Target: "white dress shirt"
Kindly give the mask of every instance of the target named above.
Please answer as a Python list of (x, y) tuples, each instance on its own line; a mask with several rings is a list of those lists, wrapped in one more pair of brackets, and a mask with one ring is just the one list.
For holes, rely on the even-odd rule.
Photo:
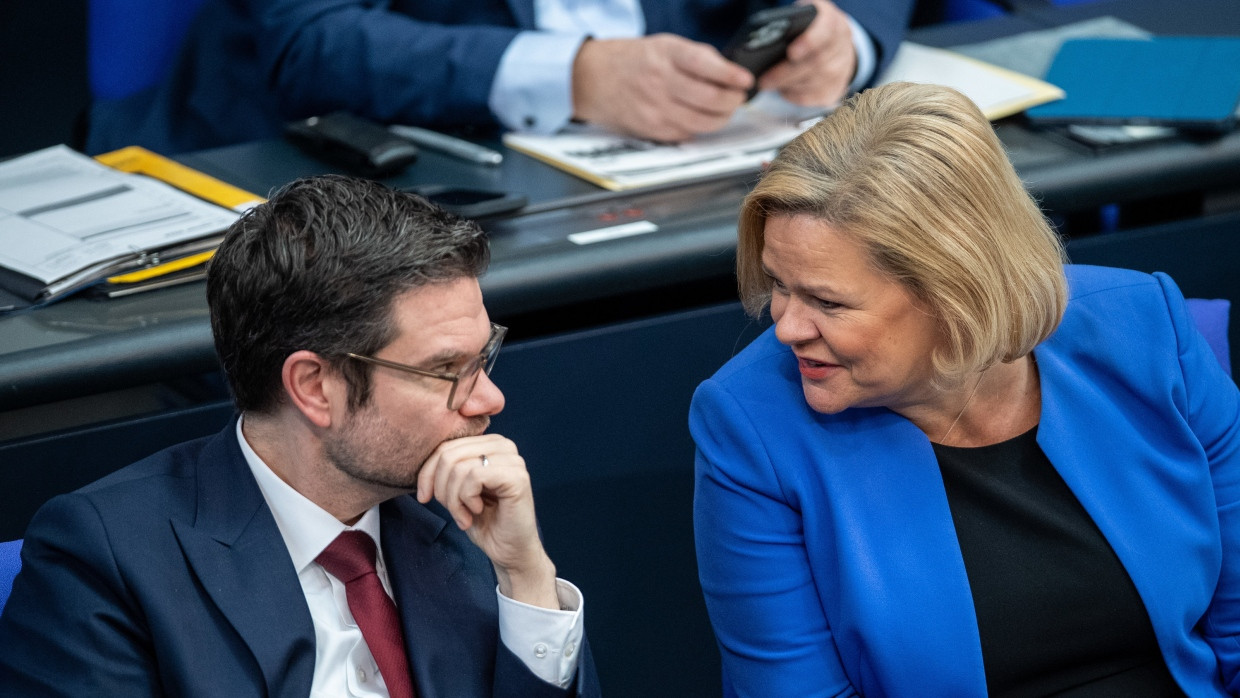
[[(270, 509), (288, 549), (309, 608), (315, 632), (316, 657), (310, 696), (324, 698), (346, 696), (385, 698), (390, 695), (375, 662), (349, 609), (344, 585), (314, 560), (342, 531), (362, 530), (373, 538), (378, 549), (376, 572), (388, 594), (392, 595), (380, 540), (380, 521), (378, 507), (368, 510), (354, 526), (348, 527), (285, 483), (262, 461), (246, 441), (238, 419), (237, 436), (243, 454)], [(583, 630), (583, 600), (577, 587), (557, 578), (557, 591), (562, 610), (543, 609), (509, 599), (496, 590), (499, 603), (499, 634), (502, 643), (544, 681), (566, 688), (575, 676)]]
[[(587, 37), (603, 39), (641, 37), (645, 32), (645, 20), (639, 0), (534, 0), (536, 31), (522, 31), (510, 44), (501, 58), (488, 100), (489, 106), (505, 127), (511, 130), (552, 134), (567, 124), (572, 116), (572, 67), (577, 51)], [(857, 70), (849, 91), (856, 90), (867, 83), (875, 70), (876, 52), (872, 38), (847, 14), (857, 58)]]

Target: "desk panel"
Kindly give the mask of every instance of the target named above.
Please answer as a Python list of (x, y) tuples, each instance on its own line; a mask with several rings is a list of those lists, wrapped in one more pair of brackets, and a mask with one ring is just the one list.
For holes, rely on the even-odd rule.
[[(387, 182), (396, 186), (431, 184), (483, 187), (522, 193), (531, 201), (526, 210), (506, 219), (481, 221), (493, 236), (493, 264), (481, 283), (494, 318), (514, 323), (514, 333), (572, 329), (598, 323), (592, 303), (608, 301), (614, 321), (625, 306), (633, 317), (734, 296), (732, 272), (737, 209), (755, 174), (705, 183), (629, 193), (608, 192), (511, 150), (499, 167), (478, 166), (426, 150), (412, 168)], [(27, 314), (0, 318), (0, 411), (209, 370), (215, 367), (203, 298), (202, 283), (108, 302), (74, 299)], [(1240, 131), (1203, 142), (1185, 139), (1095, 150), (1051, 134), (1028, 129), (1015, 117), (997, 124), (998, 133), (1028, 188), (1050, 214), (1064, 216), (1114, 203), (1139, 202), (1171, 195), (1240, 192)], [(1161, 0), (1126, 0), (1037, 10), (995, 20), (917, 30), (912, 39), (934, 45), (962, 44), (1104, 14), (1162, 30), (1166, 19), (1171, 30), (1240, 31), (1240, 4), (1230, 0), (1189, 0), (1170, 13)], [(276, 140), (201, 151), (179, 158), (187, 164), (261, 194), (297, 177), (331, 170), (288, 143)], [(568, 235), (631, 220), (648, 220), (659, 227), (655, 232), (585, 245), (571, 243)]]

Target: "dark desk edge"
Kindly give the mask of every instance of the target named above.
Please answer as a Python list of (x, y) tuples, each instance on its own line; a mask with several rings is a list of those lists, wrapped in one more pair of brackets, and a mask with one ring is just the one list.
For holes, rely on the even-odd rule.
[[(554, 309), (570, 302), (581, 303), (629, 292), (658, 289), (693, 280), (728, 277), (732, 272), (735, 243), (735, 221), (715, 220), (687, 229), (571, 249), (561, 248), (551, 255), (501, 259), (481, 282), (488, 306), (496, 320)], [(73, 397), (157, 382), (178, 376), (215, 370), (216, 364), (208, 323), (202, 317), (167, 321), (140, 328), (5, 354), (0, 387), (0, 411)], [(1046, 209), (1069, 211), (1121, 200), (1157, 196), (1171, 190), (1209, 190), (1221, 186), (1235, 187), (1240, 176), (1240, 132), (1206, 143), (1163, 143), (1154, 148), (1112, 149), (1101, 159), (1084, 150), (1049, 165), (1033, 162), (1017, 169), (1029, 188)], [(1050, 15), (1035, 15), (915, 32), (911, 39), (934, 45), (962, 44), (993, 37), (997, 27), (1008, 32), (1047, 27)], [(578, 204), (640, 196), (641, 192), (616, 195), (564, 177), (548, 186), (547, 200), (534, 206), (550, 211), (560, 199)], [(1072, 20), (1109, 13), (1124, 15), (1133, 4), (1103, 1), (1080, 8), (1054, 8), (1055, 18)], [(208, 172), (228, 159), (218, 155), (246, 149), (240, 146), (209, 156), (190, 154), (184, 162)], [(467, 177), (461, 164), (427, 157), (438, 176)], [(272, 172), (264, 171), (234, 181), (252, 189)], [(534, 165), (514, 156), (507, 165), (524, 177)], [(1236, 30), (1237, 3), (1220, 26), (1221, 31)], [(259, 163), (260, 170), (276, 168), (279, 163)], [(235, 172), (219, 172), (214, 173), (232, 181)], [(1187, 15), (1203, 0), (1190, 0)], [(297, 161), (296, 167), (312, 168), (314, 163)]]

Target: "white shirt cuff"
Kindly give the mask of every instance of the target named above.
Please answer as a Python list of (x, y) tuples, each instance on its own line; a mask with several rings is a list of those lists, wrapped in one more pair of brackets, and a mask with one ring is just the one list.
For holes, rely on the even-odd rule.
[(857, 64), (855, 76), (849, 87), (850, 92), (858, 91), (868, 83), (875, 73), (877, 52), (872, 39), (869, 35), (850, 15), (846, 15), (852, 34), (852, 38), (856, 54)]
[(561, 610), (546, 609), (513, 600), (500, 593), (497, 585), (499, 632), (501, 642), (511, 651), (540, 679), (566, 689), (573, 681), (578, 665), (580, 648), (584, 632), (583, 609), (583, 598), (580, 591), (571, 583), (557, 578), (556, 587)]
[(488, 101), (491, 110), (505, 127), (511, 130), (548, 134), (553, 133), (568, 123), (572, 116), (572, 66), (579, 48), (586, 38), (586, 33), (559, 33), (527, 31), (518, 34), (503, 54), (493, 82)]

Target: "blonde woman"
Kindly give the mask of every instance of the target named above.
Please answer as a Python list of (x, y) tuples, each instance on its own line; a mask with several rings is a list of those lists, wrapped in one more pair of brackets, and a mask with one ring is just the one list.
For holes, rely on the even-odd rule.
[(698, 448), (695, 523), (701, 581), (723, 658), (725, 693), (742, 696), (1108, 696), (1235, 695), (1240, 683), (1240, 396), (1193, 325), (1175, 283), (1164, 275), (1065, 265), (1061, 244), (1023, 188), (986, 119), (968, 99), (945, 87), (896, 83), (859, 94), (784, 150), (743, 204), (737, 266), (743, 299), (754, 313), (769, 307), (775, 325), (698, 389), (691, 409), (691, 428)]

